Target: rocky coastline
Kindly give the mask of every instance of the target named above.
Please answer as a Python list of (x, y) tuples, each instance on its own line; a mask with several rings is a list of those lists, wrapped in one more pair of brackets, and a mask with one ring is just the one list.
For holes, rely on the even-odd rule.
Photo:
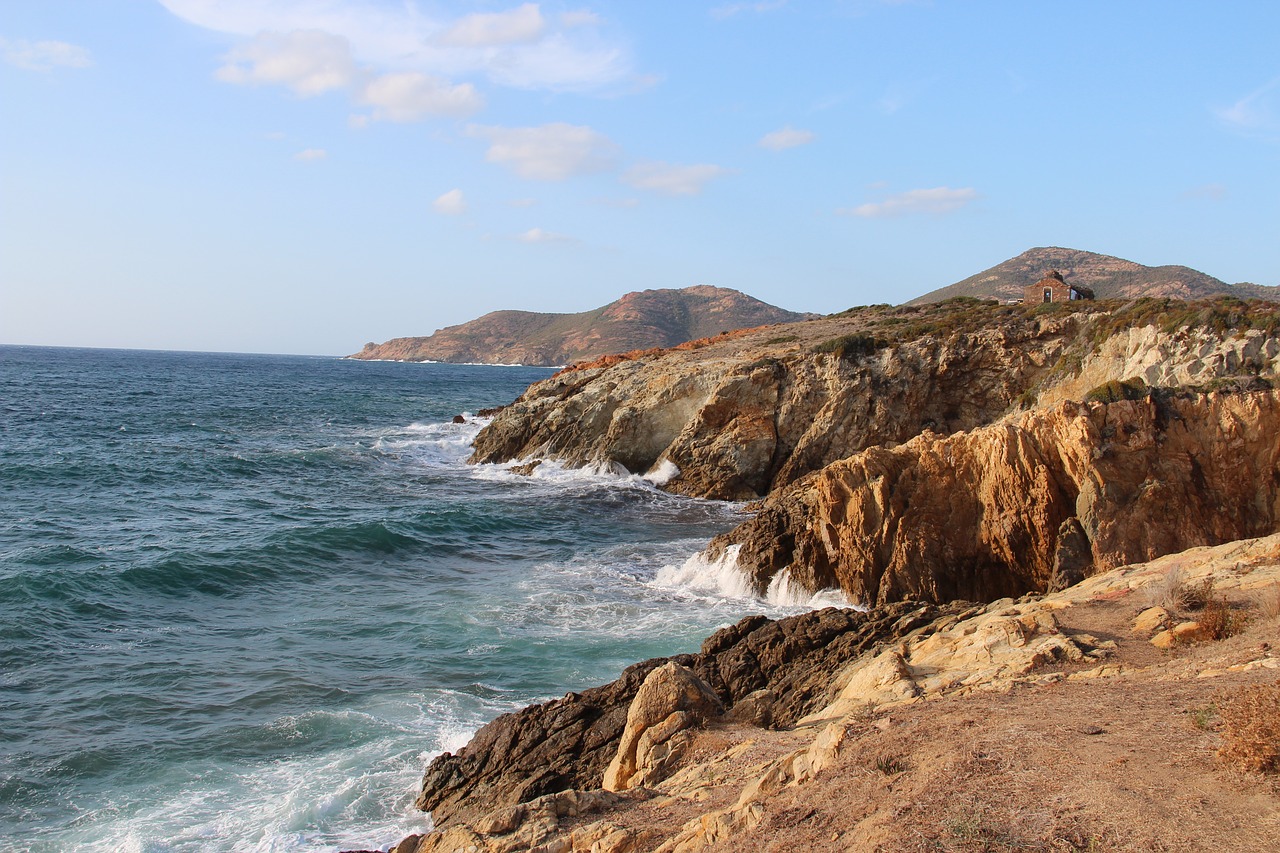
[[(1280, 622), (1256, 596), (1280, 592), (1280, 449), (1280, 306), (1221, 299), (1199, 303), (1153, 300), (1031, 307), (960, 300), (920, 307), (875, 307), (574, 366), (536, 385), (496, 415), (476, 440), (472, 462), (503, 463), (529, 474), (544, 460), (650, 475), (673, 493), (751, 502), (748, 520), (708, 545), (708, 557), (734, 560), (762, 591), (781, 574), (806, 590), (837, 588), (866, 610), (830, 608), (778, 621), (753, 616), (708, 637), (699, 653), (635, 663), (617, 681), (494, 720), (455, 754), (440, 755), (427, 768), (417, 806), (431, 812), (437, 831), (401, 841), (393, 851), (671, 851), (761, 849), (775, 841), (782, 803), (800, 786), (849, 785), (847, 763), (898, 720), (973, 694), (1015, 694), (1079, 682), (1125, 690), (1178, 678), (1177, 657), (1207, 638), (1203, 630), (1159, 659), (1126, 625), (1160, 590), (1204, 578), (1261, 646), (1221, 645), (1218, 678), (1245, 683), (1280, 668), (1272, 647)], [(1044, 847), (1048, 849), (1164, 849), (1145, 835), (1082, 805), (1085, 828), (1044, 830), (1063, 844), (1113, 839), (1111, 847)], [(885, 829), (891, 818), (875, 809), (831, 836), (829, 849), (992, 849), (973, 845), (908, 847)], [(813, 809), (790, 825), (800, 836), (811, 829)], [(908, 772), (885, 755), (882, 776)], [(1262, 827), (1264, 818), (1241, 812), (1240, 826)], [(1265, 786), (1268, 809), (1280, 805), (1280, 791)], [(928, 817), (938, 839), (942, 811)], [(886, 809), (904, 805), (880, 791)]]

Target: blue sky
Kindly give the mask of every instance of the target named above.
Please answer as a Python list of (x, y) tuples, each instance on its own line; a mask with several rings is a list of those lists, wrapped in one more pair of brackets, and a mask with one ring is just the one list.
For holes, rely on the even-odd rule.
[(734, 288), (790, 309), (829, 312), (860, 304), (903, 301), (1043, 244), (1084, 248), (1149, 264), (1184, 263), (1228, 281), (1280, 282), (1280, 3), (805, 0), (746, 2), (466, 2), (386, 0), (17, 0), (0, 5), (0, 343), (341, 354), (374, 340), (428, 333), (496, 309), (586, 311), (631, 290), (709, 284)]

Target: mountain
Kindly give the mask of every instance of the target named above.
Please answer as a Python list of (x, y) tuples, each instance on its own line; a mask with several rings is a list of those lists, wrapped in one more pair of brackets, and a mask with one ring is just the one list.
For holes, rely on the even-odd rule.
[(1270, 287), (1249, 283), (1229, 284), (1199, 271), (1181, 265), (1146, 266), (1124, 259), (1079, 250), (1057, 247), (1032, 248), (1015, 257), (956, 283), (925, 294), (906, 303), (910, 305), (927, 304), (961, 296), (1005, 300), (1021, 299), (1024, 286), (1038, 282), (1048, 271), (1055, 269), (1062, 273), (1066, 283), (1091, 287), (1098, 299), (1148, 296), (1191, 300), (1220, 295), (1280, 301), (1280, 287)]
[(667, 347), (737, 329), (801, 320), (814, 316), (783, 310), (731, 289), (703, 285), (679, 289), (663, 289), (632, 292), (601, 308), (574, 314), (540, 313), (510, 310), (495, 311), (461, 325), (446, 327), (429, 336), (397, 338), (382, 344), (370, 343), (350, 358), (362, 359), (557, 366), (634, 350)]

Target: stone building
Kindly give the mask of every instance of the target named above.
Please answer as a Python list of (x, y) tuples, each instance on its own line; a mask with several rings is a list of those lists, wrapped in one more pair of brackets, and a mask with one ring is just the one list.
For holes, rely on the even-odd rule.
[(1094, 293), (1090, 288), (1079, 285), (1069, 285), (1064, 282), (1063, 277), (1057, 270), (1051, 270), (1038, 283), (1026, 286), (1024, 290), (1023, 303), (1039, 303), (1062, 302), (1086, 299), (1094, 299)]

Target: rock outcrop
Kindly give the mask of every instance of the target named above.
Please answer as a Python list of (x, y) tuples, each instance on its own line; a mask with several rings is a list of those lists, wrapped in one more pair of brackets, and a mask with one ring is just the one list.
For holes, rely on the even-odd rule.
[[(511, 807), (566, 790), (602, 788), (609, 765), (617, 758), (633, 701), (650, 675), (667, 665), (669, 676), (679, 672), (677, 665), (711, 689), (715, 699), (732, 714), (734, 706), (746, 699), (752, 717), (760, 719), (762, 703), (773, 726), (785, 728), (832, 700), (832, 678), (839, 669), (878, 644), (899, 639), (927, 626), (940, 616), (964, 612), (967, 605), (953, 604), (941, 608), (921, 603), (899, 603), (867, 612), (830, 608), (775, 621), (762, 616), (749, 617), (710, 636), (698, 654), (651, 660), (628, 667), (617, 681), (500, 717), (482, 728), (459, 753), (439, 756), (427, 768), (417, 806), (431, 812), (437, 826), (477, 822), (494, 809)], [(683, 693), (686, 688), (701, 696), (697, 683), (684, 675), (663, 680), (672, 690), (656, 685), (654, 692)], [(684, 711), (709, 708), (710, 697), (690, 700)], [(635, 767), (633, 756), (617, 763)], [(636, 746), (643, 737), (643, 727), (637, 727)]]
[(602, 786), (605, 791), (619, 791), (651, 785), (667, 777), (684, 756), (692, 742), (689, 730), (724, 712), (723, 705), (711, 688), (690, 670), (674, 662), (667, 662), (650, 673), (631, 703), (617, 750), (603, 777)]
[(1163, 394), (1109, 403), (1068, 401), (1016, 415), (984, 428), (948, 436), (928, 432), (898, 446), (871, 448), (832, 464), (808, 479), (770, 495), (754, 518), (712, 542), (712, 557), (736, 545), (738, 563), (763, 591), (777, 572), (787, 570), (791, 582), (811, 590), (839, 586), (852, 600), (875, 604), (905, 598), (986, 600), (1067, 585), (1096, 572), (1201, 545), (1211, 545), (1274, 532), (1280, 524), (1280, 391)]
[[(1152, 386), (1212, 383), (1233, 376), (1276, 376), (1280, 309), (1261, 302), (1244, 311), (1211, 303), (1193, 310), (1180, 303), (1102, 303), (1045, 312), (1032, 308), (963, 302), (909, 309), (873, 308), (838, 317), (779, 327), (587, 369), (565, 371), (535, 385), (494, 419), (477, 437), (472, 462), (492, 463), (547, 458), (572, 466), (599, 466), (654, 475), (671, 492), (736, 501), (757, 498), (866, 448), (903, 442), (929, 429), (944, 434), (975, 429), (1030, 405), (1082, 398), (1106, 382), (1140, 379)], [(1244, 325), (1257, 314), (1257, 329)]]
[(466, 323), (441, 329), (429, 336), (397, 338), (381, 344), (371, 342), (350, 358), (387, 360), (556, 366), (631, 350), (666, 347), (736, 329), (801, 320), (810, 316), (778, 308), (731, 289), (702, 285), (679, 289), (649, 290), (629, 293), (607, 306), (575, 314), (544, 313), (506, 310), (493, 312)]

